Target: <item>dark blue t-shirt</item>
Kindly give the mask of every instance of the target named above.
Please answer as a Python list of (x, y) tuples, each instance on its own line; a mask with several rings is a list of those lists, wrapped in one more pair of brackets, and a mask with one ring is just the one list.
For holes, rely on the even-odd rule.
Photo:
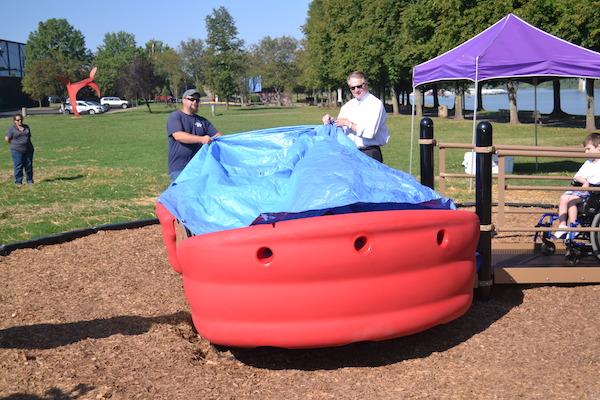
[(172, 136), (172, 134), (179, 131), (183, 131), (194, 135), (201, 136), (207, 135), (214, 136), (218, 131), (208, 120), (195, 114), (191, 115), (186, 114), (179, 109), (169, 115), (166, 126), (168, 138), (168, 169), (169, 173), (183, 170), (184, 168), (202, 146), (202, 144), (186, 144), (176, 141)]

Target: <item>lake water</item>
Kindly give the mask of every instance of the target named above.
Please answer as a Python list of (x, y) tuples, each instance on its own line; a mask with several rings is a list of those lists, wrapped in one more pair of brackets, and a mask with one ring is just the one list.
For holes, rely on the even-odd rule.
[[(586, 115), (586, 94), (575, 89), (561, 89), (561, 108), (564, 112), (575, 115)], [(501, 109), (509, 109), (508, 94), (496, 94), (494, 95), (483, 95), (483, 108), (488, 111), (497, 111)], [(553, 108), (553, 90), (546, 88), (537, 88), (537, 109), (543, 114), (547, 114), (551, 112)], [(517, 92), (517, 107), (519, 111), (534, 111), (534, 88), (520, 88)], [(439, 96), (440, 105), (446, 105), (450, 109), (454, 107), (454, 95), (448, 96)], [(595, 89), (595, 115), (600, 115), (600, 89)], [(470, 95), (465, 95), (465, 108), (468, 110), (473, 110), (474, 102), (474, 96)], [(425, 104), (429, 106), (433, 106), (433, 96), (425, 95)], [(412, 105), (412, 95), (410, 99)]]

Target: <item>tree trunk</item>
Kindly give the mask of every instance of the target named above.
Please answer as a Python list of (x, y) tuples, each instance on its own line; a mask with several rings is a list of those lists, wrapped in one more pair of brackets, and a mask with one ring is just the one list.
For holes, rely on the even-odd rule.
[(560, 117), (565, 115), (561, 108), (560, 81), (559, 79), (555, 79), (557, 80), (553, 80), (553, 109), (550, 115), (551, 116), (556, 117)]
[(454, 107), (455, 111), (454, 115), (454, 119), (460, 120), (464, 119), (463, 108), (463, 99), (464, 89), (461, 83), (456, 82), (458, 83), (455, 83), (455, 96)]
[(595, 117), (594, 110), (595, 112), (594, 85), (594, 79), (589, 79), (589, 77), (586, 81), (586, 94), (587, 100), (586, 123), (586, 130), (591, 131), (596, 130)]
[(400, 113), (398, 97), (398, 85), (392, 85), (391, 89), (392, 99), (393, 114), (395, 115), (399, 115)]
[(483, 86), (481, 83), (478, 85), (477, 96), (477, 111), (482, 111), (484, 110), (483, 105), (483, 101), (482, 92)]
[(433, 100), (433, 106), (434, 110), (438, 110), (439, 104), (438, 90), (438, 86), (434, 84), (432, 88)]
[(145, 102), (148, 109), (149, 113), (153, 113), (152, 112), (150, 105), (150, 104), (147, 98), (145, 98)]
[(508, 97), (509, 101), (510, 120), (510, 124), (519, 124), (518, 110), (517, 105), (517, 89), (513, 81), (508, 81), (507, 84)]
[(416, 88), (414, 91), (413, 95), (413, 99), (415, 107), (415, 114), (418, 118), (423, 116), (423, 94), (421, 90)]

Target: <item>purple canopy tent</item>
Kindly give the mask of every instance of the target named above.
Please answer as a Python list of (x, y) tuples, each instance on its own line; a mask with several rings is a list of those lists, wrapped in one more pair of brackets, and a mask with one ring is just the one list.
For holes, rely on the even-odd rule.
[[(511, 13), (468, 41), (431, 60), (415, 66), (413, 70), (413, 93), (416, 87), (428, 83), (449, 80), (469, 80), (475, 82), (475, 93), (477, 93), (479, 83), (487, 80), (498, 79), (532, 80), (535, 86), (541, 80), (559, 77), (600, 78), (600, 53), (576, 45), (554, 36), (531, 25)], [(475, 139), (477, 100), (476, 95), (473, 116), (473, 144)], [(411, 126), (411, 157), (410, 164), (412, 169), (412, 155), (414, 124), (414, 100), (413, 103), (413, 120)], [(536, 144), (537, 142), (537, 122), (536, 125)], [(537, 106), (534, 114), (537, 115)]]

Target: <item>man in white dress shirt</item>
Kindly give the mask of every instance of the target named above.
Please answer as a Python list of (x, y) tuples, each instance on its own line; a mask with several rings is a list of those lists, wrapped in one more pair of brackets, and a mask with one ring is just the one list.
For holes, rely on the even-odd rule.
[(329, 114), (324, 115), (322, 119), (324, 124), (328, 124), (335, 123), (335, 125), (344, 129), (348, 137), (353, 141), (360, 151), (377, 160), (383, 163), (383, 159), (380, 146), (385, 145), (389, 139), (389, 135), (386, 123), (386, 112), (383, 103), (376, 97), (369, 92), (367, 80), (363, 72), (355, 71), (350, 74), (347, 80), (348, 86), (354, 98), (343, 105), (337, 119), (333, 120)]

